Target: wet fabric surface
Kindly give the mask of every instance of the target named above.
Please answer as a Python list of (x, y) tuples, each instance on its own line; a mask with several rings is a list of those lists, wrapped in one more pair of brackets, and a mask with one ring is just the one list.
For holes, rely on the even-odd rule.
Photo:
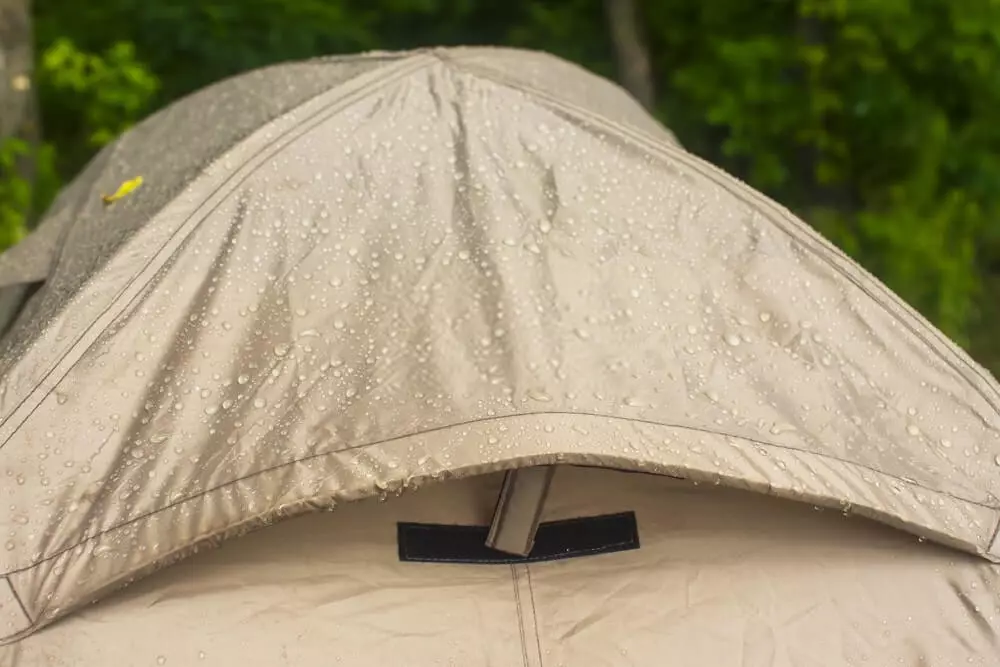
[[(610, 84), (547, 56), (506, 51), (488, 66), (492, 51), (472, 49), (383, 58), (346, 76), (332, 63), (328, 90), (316, 91), (322, 64), (307, 67), (310, 84), (286, 113), (275, 112), (162, 202), (155, 169), (142, 187), (109, 209), (107, 236), (55, 263), (50, 281), (31, 302), (0, 361), (0, 578), (19, 603), (3, 602), (1, 638), (28, 633), (193, 550), (278, 518), (435, 480), (539, 463), (567, 462), (664, 473), (859, 513), (972, 554), (996, 558), (1000, 482), (999, 391), (994, 380), (878, 283), (780, 207), (682, 150), (668, 133), (637, 121), (635, 103)], [(97, 217), (74, 223), (98, 230), (101, 204), (83, 191), (109, 191), (166, 150), (155, 119), (96, 161), (76, 192)], [(160, 118), (192, 118), (196, 110), (177, 107)], [(567, 92), (535, 89), (564, 78)], [(593, 83), (593, 110), (582, 108)]]

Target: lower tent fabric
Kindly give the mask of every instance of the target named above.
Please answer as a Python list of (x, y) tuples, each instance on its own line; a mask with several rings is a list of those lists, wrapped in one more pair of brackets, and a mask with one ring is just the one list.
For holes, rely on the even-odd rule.
[(438, 483), (399, 496), (361, 501), (326, 512), (288, 519), (179, 562), (13, 645), (0, 648), (0, 667), (277, 667), (409, 667), (427, 665), (473, 667), (560, 667), (649, 666), (693, 667), (1000, 666), (1000, 566), (932, 544), (869, 521), (766, 496), (646, 474), (566, 467), (558, 468), (542, 521), (634, 511), (641, 545), (630, 551), (533, 564), (457, 564), (401, 562), (397, 545), (397, 522), (488, 525), (502, 480), (499, 474)]

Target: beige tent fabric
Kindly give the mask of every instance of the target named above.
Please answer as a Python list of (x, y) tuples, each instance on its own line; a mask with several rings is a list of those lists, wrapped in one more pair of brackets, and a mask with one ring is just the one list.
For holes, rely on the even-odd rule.
[[(40, 331), (50, 326), (80, 290), (157, 213), (187, 187), (217, 158), (263, 125), (318, 94), (386, 62), (386, 55), (372, 54), (361, 56), (337, 57), (260, 69), (210, 86), (157, 113), (97, 155), (76, 179), (62, 192), (36, 233), (0, 257), (0, 287), (45, 279), (48, 287), (22, 312), (20, 325), (4, 340), (5, 358), (17, 358), (19, 349), (31, 345)], [(113, 193), (122, 182), (139, 176), (144, 176), (143, 197), (133, 198), (106, 209), (100, 195)]]
[[(182, 127), (172, 138), (152, 119), (107, 152), (105, 172), (91, 175), (94, 197), (139, 172), (148, 184), (108, 210), (91, 198), (71, 226), (46, 286), (31, 301), (0, 360), (0, 617), (8, 618), (0, 637), (18, 638), (195, 549), (278, 518), (430, 481), (541, 463), (563, 462), (663, 473), (766, 493), (865, 515), (961, 550), (1000, 560), (997, 532), (1000, 485), (1000, 389), (989, 375), (867, 274), (783, 209), (681, 149), (670, 136), (634, 121), (637, 105), (618, 88), (550, 56), (487, 48), (372, 56), (346, 80), (339, 60), (330, 64), (330, 84), (245, 135), (196, 175), (158, 186), (158, 164), (180, 164), (191, 147)], [(164, 112), (158, 118), (187, 118), (195, 135), (203, 93)], [(238, 116), (258, 101), (233, 96), (226, 112)], [(323, 77), (323, 61), (306, 66), (310, 82)]]
[(445, 482), (381, 502), (373, 499), (277, 524), (171, 567), (28, 638), (0, 662), (0, 667), (121, 667), (327, 665), (397, 667), (420, 665), (621, 667), (627, 665), (686, 667), (795, 667), (997, 665), (1000, 652), (1000, 566), (929, 544), (870, 522), (799, 504), (652, 476), (563, 467), (558, 470), (546, 512), (548, 520), (635, 510), (643, 546), (636, 551), (531, 565), (469, 565), (402, 563), (396, 558), (395, 521), (487, 524), (500, 482), (497, 476)]

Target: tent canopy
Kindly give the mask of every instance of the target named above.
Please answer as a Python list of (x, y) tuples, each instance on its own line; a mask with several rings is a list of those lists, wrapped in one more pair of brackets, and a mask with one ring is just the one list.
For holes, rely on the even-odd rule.
[[(627, 95), (612, 84), (550, 55), (512, 50), (467, 48), (316, 60), (257, 71), (212, 86), (156, 114), (101, 153), (59, 199), (35, 235), (0, 258), (0, 288), (43, 283), (11, 322), (0, 361), (0, 637), (19, 638), (109, 591), (209, 544), (293, 514), (418, 487), (427, 482), (555, 463), (651, 472), (843, 509), (994, 561), (1000, 560), (1000, 388), (988, 373), (862, 269), (786, 210), (685, 151)], [(108, 207), (100, 197), (140, 174), (144, 185)]]

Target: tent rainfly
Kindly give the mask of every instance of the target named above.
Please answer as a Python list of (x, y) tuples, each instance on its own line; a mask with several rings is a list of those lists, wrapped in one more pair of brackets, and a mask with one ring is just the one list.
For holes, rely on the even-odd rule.
[(1000, 387), (989, 374), (880, 283), (788, 211), (688, 152), (619, 87), (551, 55), (509, 49), (455, 48), (320, 59), (257, 70), (208, 87), (156, 113), (99, 154), (57, 200), (36, 233), (0, 257), (0, 667), (236, 666), (564, 666), (791, 667), (1000, 665)]

